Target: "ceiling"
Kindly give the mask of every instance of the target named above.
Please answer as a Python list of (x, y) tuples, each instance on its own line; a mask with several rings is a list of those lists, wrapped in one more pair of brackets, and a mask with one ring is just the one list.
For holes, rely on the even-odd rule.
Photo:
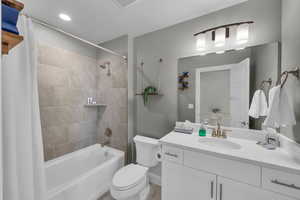
[[(116, 0), (22, 0), (25, 4), (25, 12), (32, 16), (47, 22), (64, 30), (78, 36), (93, 42), (98, 43), (110, 40), (126, 34), (136, 36), (157, 30), (212, 12), (239, 3), (246, 1), (244, 0), (138, 0), (126, 7), (116, 4)], [(64, 22), (57, 16), (61, 13), (65, 13), (71, 16), (72, 22)]]

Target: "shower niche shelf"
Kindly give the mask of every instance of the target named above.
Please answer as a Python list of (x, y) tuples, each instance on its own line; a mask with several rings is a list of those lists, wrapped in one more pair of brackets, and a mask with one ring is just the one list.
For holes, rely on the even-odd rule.
[(107, 105), (105, 104), (86, 104), (83, 106), (88, 107), (107, 107)]
[[(2, 30), (2, 34), (1, 32), (2, 38), (2, 42), (1, 40), (2, 46), (2, 53), (3, 55), (7, 55), (12, 48), (13, 48), (23, 41), (23, 36), (13, 33)], [(4, 4), (12, 8), (14, 8), (18, 10), (19, 12), (24, 9), (24, 4), (20, 2), (13, 0), (1, 0), (2, 4)]]
[[(163, 94), (159, 93), (150, 93), (147, 95), (154, 96), (163, 96)], [(136, 96), (142, 96), (145, 94), (143, 93), (136, 93)]]

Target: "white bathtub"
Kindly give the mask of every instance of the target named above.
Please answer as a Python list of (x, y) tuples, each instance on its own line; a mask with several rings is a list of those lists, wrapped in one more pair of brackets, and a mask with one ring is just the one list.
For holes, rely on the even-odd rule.
[(46, 176), (47, 182), (48, 200), (96, 200), (105, 193), (109, 191), (112, 178), (115, 172), (124, 165), (124, 153), (115, 149), (107, 147), (102, 148), (101, 146), (97, 144), (52, 160), (46, 162)]

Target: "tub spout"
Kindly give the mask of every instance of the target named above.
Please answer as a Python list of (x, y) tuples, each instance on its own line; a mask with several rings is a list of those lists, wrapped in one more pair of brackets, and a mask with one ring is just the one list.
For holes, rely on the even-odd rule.
[(101, 143), (101, 147), (102, 147), (106, 146), (110, 144), (110, 140), (106, 140), (106, 141)]

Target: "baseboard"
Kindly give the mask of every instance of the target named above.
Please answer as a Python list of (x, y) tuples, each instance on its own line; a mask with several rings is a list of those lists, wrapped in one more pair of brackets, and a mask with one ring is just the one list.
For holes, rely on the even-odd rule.
[(161, 186), (161, 177), (158, 175), (150, 172), (148, 175), (149, 175), (149, 179), (150, 183)]

